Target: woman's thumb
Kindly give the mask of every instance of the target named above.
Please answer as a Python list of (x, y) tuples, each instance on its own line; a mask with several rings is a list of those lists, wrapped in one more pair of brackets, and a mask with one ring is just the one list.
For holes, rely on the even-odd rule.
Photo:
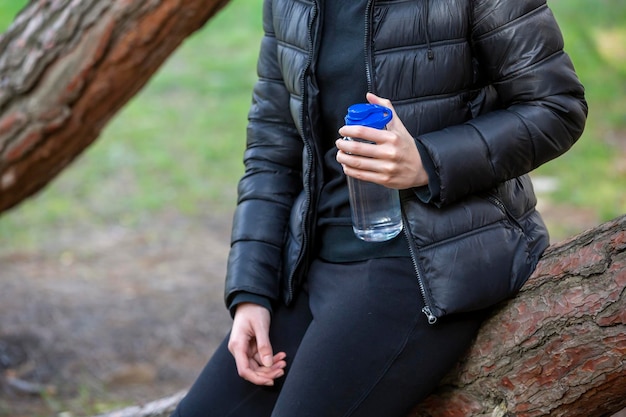
[(261, 359), (263, 366), (267, 367), (271, 367), (273, 364), (273, 352), (271, 344), (269, 338), (268, 329), (264, 328), (256, 328), (255, 331), (255, 335), (257, 347), (257, 350)]
[(369, 92), (366, 94), (366, 98), (369, 103), (374, 104), (380, 105), (386, 107), (387, 107), (393, 110), (393, 106), (390, 100), (380, 97), (374, 94), (374, 93)]
[(392, 110), (393, 116), (394, 116), (391, 122), (393, 122), (395, 118), (395, 111), (393, 106), (390, 100), (388, 99), (382, 98), (370, 92), (366, 93), (366, 98), (369, 103), (378, 105), (386, 107)]

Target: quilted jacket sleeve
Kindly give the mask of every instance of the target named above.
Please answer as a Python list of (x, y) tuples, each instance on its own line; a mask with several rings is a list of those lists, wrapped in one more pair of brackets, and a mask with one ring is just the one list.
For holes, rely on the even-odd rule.
[(571, 61), (564, 51), (562, 35), (551, 11), (543, 0), (474, 0), (473, 7), (472, 44), (482, 75), (497, 94), (501, 105), (499, 110), (487, 112), (464, 124), (421, 135), (417, 139), (427, 150), (433, 161), (440, 183), (437, 205), (445, 205), (469, 195), (492, 187), (499, 183), (526, 173), (567, 151), (582, 134), (587, 114), (587, 105), (584, 98), (584, 90), (576, 75)]
[(258, 79), (253, 91), (253, 97), (248, 119), (247, 142), (244, 158), (245, 172), (238, 185), (238, 202), (234, 216), (225, 288), (225, 302), (229, 306), (235, 294), (242, 292), (257, 294), (273, 300), (279, 296), (279, 289), (281, 262), (281, 250), (290, 212), (294, 199), (301, 189), (302, 142), (289, 112), (289, 94), (284, 85), (277, 61), (276, 39), (272, 27), (271, 1), (265, 1), (263, 13), (264, 34), (257, 67)]

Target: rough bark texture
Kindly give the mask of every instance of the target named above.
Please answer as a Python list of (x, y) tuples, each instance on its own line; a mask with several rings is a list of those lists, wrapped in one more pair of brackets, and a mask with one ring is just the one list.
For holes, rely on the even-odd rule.
[(185, 38), (199, 28), (229, 0), (149, 0), (141, 1), (119, 0), (41, 0), (30, 2), (5, 34), (0, 36), (0, 212), (13, 206), (42, 188), (99, 136), (101, 130), (110, 119), (143, 85)]
[[(597, 417), (613, 415), (626, 407), (626, 215), (564, 242), (551, 246), (544, 255), (535, 273), (516, 298), (500, 306), (482, 328), (472, 348), (456, 369), (450, 373), (435, 393), (411, 413), (409, 417), (528, 417), (542, 416)], [(100, 417), (167, 417), (185, 393), (178, 394), (143, 406), (129, 407)]]

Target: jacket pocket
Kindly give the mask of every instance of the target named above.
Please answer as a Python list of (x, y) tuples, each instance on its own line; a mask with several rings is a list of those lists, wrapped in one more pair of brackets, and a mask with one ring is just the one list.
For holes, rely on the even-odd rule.
[(303, 219), (305, 218), (306, 206), (306, 194), (303, 190), (297, 197), (291, 209), (288, 227), (286, 229), (283, 245), (281, 279), (281, 289), (283, 300), (286, 304), (290, 304), (294, 295), (294, 287), (297, 283), (293, 281), (297, 274), (297, 270), (302, 262), (302, 256), (304, 252), (304, 234)]
[[(548, 245), (548, 234), (541, 218), (534, 208), (527, 194), (533, 190), (523, 187), (517, 187), (514, 193), (503, 201), (498, 190), (480, 195), (475, 195), (452, 205), (440, 209), (425, 205), (405, 195), (404, 203), (407, 214), (411, 213), (407, 221), (416, 268), (423, 284), (423, 290), (431, 311), (437, 317), (460, 312), (477, 310), (491, 306), (516, 294), (532, 273), (542, 253)], [(516, 202), (523, 207), (511, 209), (510, 205)]]
[(438, 317), (455, 313), (482, 309), (513, 296), (521, 287), (532, 271), (534, 267), (529, 256), (528, 242), (524, 233), (509, 222), (504, 220), (420, 249), (417, 256), (423, 272), (432, 303), (431, 310)]

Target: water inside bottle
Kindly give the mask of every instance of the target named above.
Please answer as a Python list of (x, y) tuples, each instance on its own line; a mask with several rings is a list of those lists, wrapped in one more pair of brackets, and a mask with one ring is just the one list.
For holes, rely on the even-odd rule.
[(353, 230), (356, 236), (364, 241), (375, 242), (385, 241), (394, 238), (399, 234), (403, 227), (398, 191), (381, 185), (355, 179), (348, 177), (348, 183), (351, 200), (351, 211), (353, 223)]
[(402, 231), (403, 225), (401, 219), (399, 222), (390, 220), (376, 225), (372, 225), (367, 229), (358, 229), (353, 226), (353, 230), (356, 236), (362, 240), (370, 242), (381, 242), (389, 240), (397, 236)]

